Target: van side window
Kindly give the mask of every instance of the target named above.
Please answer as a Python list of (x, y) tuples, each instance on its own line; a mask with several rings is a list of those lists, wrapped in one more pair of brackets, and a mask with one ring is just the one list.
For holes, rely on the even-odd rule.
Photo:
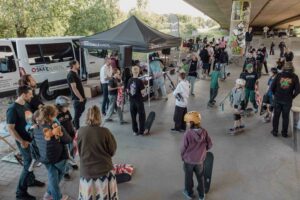
[(67, 62), (74, 59), (74, 54), (73, 50), (72, 45), (71, 43), (53, 43), (51, 44), (42, 44), (40, 45), (41, 47), (43, 57), (45, 61), (45, 63), (52, 63), (63, 62)]
[(27, 51), (28, 57), (28, 61), (30, 65), (41, 64), (45, 63), (44, 62), (43, 57), (42, 57), (40, 49), (38, 45), (25, 45)]
[(4, 73), (15, 72), (16, 70), (16, 65), (14, 57), (14, 54), (12, 50), (9, 46), (0, 46), (0, 73)]
[(99, 57), (100, 58), (104, 58), (108, 55), (108, 51), (107, 50), (103, 50), (99, 49), (101, 50), (97, 49), (88, 49), (89, 54), (93, 56)]

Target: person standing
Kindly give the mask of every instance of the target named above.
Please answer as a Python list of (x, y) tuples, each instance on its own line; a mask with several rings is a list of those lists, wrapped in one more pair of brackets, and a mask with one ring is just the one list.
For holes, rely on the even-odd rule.
[(266, 25), (263, 29), (264, 34), (264, 38), (267, 38), (269, 29), (268, 25), (267, 27)]
[(73, 123), (76, 130), (78, 130), (80, 126), (80, 118), (85, 109), (86, 101), (86, 100), (83, 87), (82, 82), (78, 74), (78, 72), (80, 68), (78, 61), (74, 60), (72, 62), (71, 60), (69, 64), (70, 68), (70, 71), (67, 76), (67, 80), (69, 87), (71, 90), (71, 94), (73, 102), (74, 112), (74, 118)]
[(284, 53), (285, 61), (288, 62), (292, 62), (294, 58), (294, 55), (292, 51), (289, 51), (291, 50), (287, 47), (285, 47), (285, 55)]
[(194, 196), (193, 187), (194, 187), (193, 180), (193, 174), (195, 173), (198, 183), (197, 189), (199, 196), (199, 200), (205, 200), (204, 173), (204, 161), (206, 157), (207, 152), (212, 146), (212, 142), (210, 137), (205, 129), (201, 125), (201, 117), (200, 112), (192, 111), (185, 114), (184, 119), (185, 122), (189, 128), (184, 134), (181, 144), (180, 151), (181, 149), (181, 157), (183, 162), (184, 162), (183, 166), (185, 175), (185, 188), (183, 192), (184, 196), (191, 200)]
[[(128, 81), (127, 90), (129, 94), (130, 100), (129, 98), (130, 104), (130, 110), (132, 121), (132, 128), (135, 136), (139, 135), (143, 135), (145, 131), (145, 121), (146, 117), (144, 105), (143, 100), (143, 96), (145, 93), (145, 89), (143, 81), (140, 79), (138, 77), (140, 70), (141, 69), (137, 66), (132, 66), (132, 73), (133, 77)], [(138, 128), (138, 124), (136, 120), (137, 114), (139, 115), (139, 126)]]
[(209, 55), (209, 62), (208, 75), (209, 75), (211, 70), (211, 66), (214, 62), (214, 49), (213, 42), (210, 42), (210, 44), (208, 48), (207, 48)]
[(199, 55), (203, 64), (202, 68), (203, 70), (203, 77), (205, 80), (206, 76), (208, 76), (208, 72), (210, 65), (210, 57), (209, 53), (207, 49), (209, 48), (209, 45), (206, 45), (201, 51)]
[(19, 80), (19, 86), (23, 86), (26, 85), (32, 88), (33, 90), (33, 97), (29, 103), (30, 108), (33, 114), (36, 110), (38, 110), (40, 106), (44, 105), (40, 96), (40, 95), (35, 94), (35, 90), (37, 86), (35, 79), (30, 74), (26, 74), (22, 76), (21, 77)]
[(78, 130), (78, 142), (77, 140), (80, 163), (80, 172), (79, 193), (78, 200), (89, 200), (87, 199), (95, 200), (93, 199), (102, 200), (119, 200), (118, 191), (116, 179), (113, 169), (112, 157), (114, 156), (117, 148), (117, 144), (115, 139), (113, 135), (110, 130), (104, 127), (101, 127), (101, 115), (100, 110), (97, 106), (93, 106), (88, 109), (86, 120), (86, 126), (82, 127)]
[(289, 115), (293, 100), (300, 92), (300, 88), (299, 79), (297, 75), (293, 72), (294, 68), (292, 63), (291, 62), (287, 62), (283, 68), (283, 71), (277, 75), (275, 79), (273, 81), (271, 86), (271, 90), (274, 96), (274, 110), (273, 125), (273, 129), (271, 132), (276, 138), (278, 135), (278, 133), (279, 119), (282, 112), (282, 129), (281, 133), (283, 137), (288, 137)]
[(44, 186), (45, 184), (39, 181), (35, 180), (33, 172), (29, 172), (29, 168), (32, 160), (30, 148), (30, 143), (32, 139), (28, 133), (25, 128), (27, 124), (26, 119), (33, 115), (27, 103), (30, 102), (33, 96), (33, 90), (29, 86), (23, 85), (25, 86), (20, 86), (17, 90), (18, 97), (14, 103), (10, 105), (6, 113), (6, 117), (7, 127), (10, 134), (16, 141), (17, 146), (23, 158), (23, 169), (20, 176), (17, 188), (16, 195), (16, 200), (24, 200), (22, 199), (30, 200), (34, 200), (37, 198), (27, 193), (28, 184), (28, 180), (32, 178), (35, 184), (30, 186)]
[(187, 79), (190, 83), (191, 86), (190, 95), (195, 96), (194, 91), (194, 87), (196, 79), (198, 75), (198, 73), (197, 72), (199, 68), (200, 70), (200, 64), (196, 55), (197, 54), (192, 54), (192, 59), (189, 64), (188, 75)]
[(263, 64), (265, 69), (266, 74), (270, 73), (269, 72), (268, 70), (267, 63), (268, 55), (266, 47), (262, 44), (261, 48), (262, 46), (262, 52), (264, 56)]
[(106, 113), (106, 109), (107, 110), (109, 105), (108, 90), (108, 86), (109, 80), (110, 80), (112, 75), (111, 58), (107, 57), (106, 57), (105, 61), (105, 65), (102, 66), (100, 70), (100, 79), (101, 87), (103, 92), (102, 109), (102, 113), (105, 117)]
[(219, 85), (219, 80), (222, 76), (220, 70), (220, 66), (221, 65), (217, 66), (211, 74), (210, 92), (210, 99), (208, 103), (209, 108), (210, 107), (213, 107), (216, 102), (215, 99), (217, 97)]
[(284, 51), (286, 47), (286, 45), (284, 41), (282, 40), (279, 44), (280, 53), (280, 57), (284, 57)]
[(253, 37), (252, 27), (249, 27), (248, 31), (246, 32), (245, 37), (246, 45), (244, 53), (245, 51), (245, 55), (247, 51), (248, 52), (249, 47), (250, 48)]
[(274, 55), (274, 50), (275, 44), (273, 40), (270, 47), (270, 55)]

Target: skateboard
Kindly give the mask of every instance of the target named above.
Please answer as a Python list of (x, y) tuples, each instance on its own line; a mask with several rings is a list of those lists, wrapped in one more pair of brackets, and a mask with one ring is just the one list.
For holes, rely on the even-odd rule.
[(146, 130), (145, 134), (149, 134), (150, 130), (155, 119), (155, 115), (156, 115), (154, 111), (151, 111), (148, 116), (145, 123), (145, 132)]
[(214, 156), (212, 152), (207, 152), (206, 159), (205, 157), (204, 164), (204, 179), (205, 193), (208, 193), (210, 189), (211, 181), (213, 166)]
[(244, 128), (240, 128), (238, 129), (233, 131), (229, 130), (229, 134), (233, 136), (244, 131)]

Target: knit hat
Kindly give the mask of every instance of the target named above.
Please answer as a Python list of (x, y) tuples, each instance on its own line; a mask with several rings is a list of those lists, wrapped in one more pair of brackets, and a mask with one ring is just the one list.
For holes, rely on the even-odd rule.
[(253, 64), (250, 63), (246, 65), (246, 69), (249, 70), (247, 69), (252, 69), (253, 68)]

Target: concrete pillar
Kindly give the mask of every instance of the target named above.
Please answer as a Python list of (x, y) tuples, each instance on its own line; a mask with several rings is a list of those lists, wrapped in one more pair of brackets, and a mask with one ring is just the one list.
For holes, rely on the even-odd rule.
[(248, 0), (233, 0), (232, 5), (231, 22), (230, 27), (229, 46), (231, 50), (231, 54), (234, 55), (242, 55), (244, 54), (245, 46), (245, 34), (247, 31), (249, 26), (250, 20), (251, 2)]

